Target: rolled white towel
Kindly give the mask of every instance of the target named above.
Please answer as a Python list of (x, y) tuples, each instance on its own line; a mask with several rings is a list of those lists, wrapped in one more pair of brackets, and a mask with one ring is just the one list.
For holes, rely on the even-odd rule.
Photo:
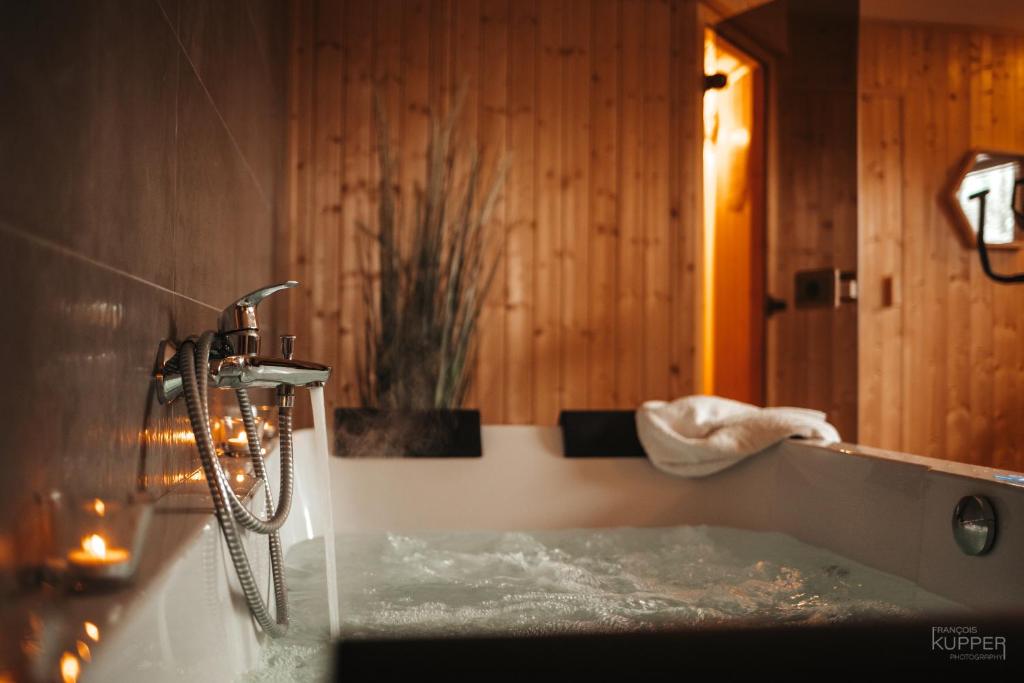
[(650, 460), (657, 468), (674, 475), (686, 477), (706, 476), (722, 470), (785, 439), (796, 437), (830, 443), (841, 441), (837, 429), (827, 422), (824, 412), (808, 409), (788, 407), (763, 408), (733, 400), (714, 396), (694, 395), (671, 401), (646, 401), (636, 413), (638, 436)]

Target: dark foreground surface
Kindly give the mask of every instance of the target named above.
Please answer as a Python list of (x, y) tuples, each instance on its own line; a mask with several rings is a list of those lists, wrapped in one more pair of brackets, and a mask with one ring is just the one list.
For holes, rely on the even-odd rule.
[(1024, 670), (1024, 618), (965, 621), (962, 616), (953, 621), (936, 619), (893, 623), (863, 623), (824, 626), (719, 628), (627, 635), (588, 635), (527, 638), (429, 639), (381, 641), (351, 640), (337, 644), (334, 680), (358, 680), (386, 672), (493, 672), (500, 673), (549, 672), (609, 674), (682, 673), (697, 671), (758, 671), (763, 673), (813, 669), (840, 672), (854, 670), (932, 669), (961, 674)]

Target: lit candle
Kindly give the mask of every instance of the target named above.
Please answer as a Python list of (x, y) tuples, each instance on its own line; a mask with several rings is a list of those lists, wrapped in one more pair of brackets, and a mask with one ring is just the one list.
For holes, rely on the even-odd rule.
[(76, 683), (81, 672), (81, 667), (79, 661), (74, 655), (69, 652), (64, 652), (61, 657), (60, 662), (61, 675), (63, 683)]
[(92, 534), (83, 538), (80, 548), (73, 549), (68, 554), (68, 564), (73, 573), (82, 578), (106, 579), (127, 578), (131, 572), (130, 554), (127, 549), (115, 547), (108, 547), (106, 540), (100, 534)]

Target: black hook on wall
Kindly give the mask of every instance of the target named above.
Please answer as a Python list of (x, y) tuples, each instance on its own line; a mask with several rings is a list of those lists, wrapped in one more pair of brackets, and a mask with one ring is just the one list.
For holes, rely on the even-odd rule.
[(718, 73), (704, 75), (704, 92), (713, 89), (722, 89), (726, 87), (728, 83), (728, 77), (725, 73), (717, 72)]
[[(1024, 282), (1024, 272), (1012, 275), (1005, 275), (996, 273), (992, 270), (984, 235), (986, 210), (986, 201), (989, 190), (985, 189), (968, 196), (972, 200), (977, 200), (979, 205), (978, 220), (977, 247), (982, 268), (986, 275), (997, 282), (1008, 284)], [(1011, 199), (1011, 205), (1017, 193), (1017, 188), (1024, 183), (1024, 178), (1016, 181)], [(1019, 219), (1020, 215), (1014, 207), (1014, 213)]]

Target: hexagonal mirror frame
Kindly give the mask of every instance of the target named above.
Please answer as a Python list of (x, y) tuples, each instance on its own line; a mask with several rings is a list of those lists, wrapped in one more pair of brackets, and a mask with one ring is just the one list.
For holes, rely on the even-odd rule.
[(980, 195), (984, 194), (986, 244), (990, 249), (1019, 249), (1024, 247), (1024, 154), (990, 149), (973, 149), (966, 155), (950, 187), (948, 199), (951, 211), (965, 245), (972, 249), (977, 246), (976, 235), (981, 204)]

